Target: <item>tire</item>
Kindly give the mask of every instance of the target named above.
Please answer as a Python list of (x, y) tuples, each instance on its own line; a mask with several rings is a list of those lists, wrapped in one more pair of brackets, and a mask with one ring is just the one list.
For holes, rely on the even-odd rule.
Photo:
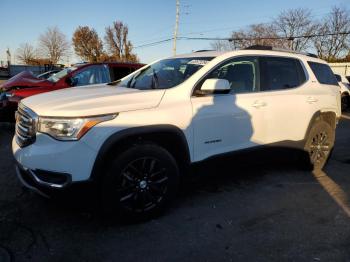
[(350, 106), (350, 100), (348, 95), (346, 94), (342, 94), (341, 99), (341, 111), (344, 112), (348, 111)]
[(127, 222), (144, 221), (159, 215), (169, 204), (177, 192), (179, 181), (179, 170), (176, 162), (172, 155), (165, 149), (155, 144), (141, 144), (132, 147), (121, 153), (112, 160), (102, 181), (101, 188), (102, 205), (105, 214), (112, 215), (118, 215), (119, 218)]
[(320, 170), (326, 165), (331, 154), (334, 146), (335, 136), (335, 131), (326, 121), (320, 120), (314, 124), (309, 133), (307, 139), (304, 149), (307, 153), (308, 161), (310, 168), (315, 171)]

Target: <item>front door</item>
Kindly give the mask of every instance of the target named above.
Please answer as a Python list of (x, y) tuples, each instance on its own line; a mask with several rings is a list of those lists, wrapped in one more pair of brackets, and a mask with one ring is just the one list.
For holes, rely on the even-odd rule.
[(196, 91), (191, 99), (193, 111), (194, 153), (194, 157), (195, 161), (199, 161), (215, 155), (259, 145), (264, 139), (264, 112), (265, 104), (261, 102), (259, 94), (260, 83), (259, 76), (259, 67), (258, 58), (254, 57), (237, 57), (223, 63), (207, 75), (199, 84), (195, 90), (200, 90), (202, 84), (206, 79), (215, 78), (225, 79), (229, 81), (232, 90), (226, 94), (218, 94), (198, 95)]

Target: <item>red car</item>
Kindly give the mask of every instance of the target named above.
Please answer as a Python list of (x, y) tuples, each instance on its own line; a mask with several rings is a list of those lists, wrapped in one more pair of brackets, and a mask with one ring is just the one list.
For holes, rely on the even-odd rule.
[(35, 76), (30, 71), (24, 71), (11, 78), (0, 86), (0, 122), (10, 121), (14, 121), (14, 113), (17, 109), (18, 102), (22, 99), (30, 96), (42, 93), (70, 87), (106, 83), (117, 80), (140, 68), (144, 64), (122, 63), (109, 63), (93, 63), (76, 65), (62, 70), (46, 79), (41, 79)]

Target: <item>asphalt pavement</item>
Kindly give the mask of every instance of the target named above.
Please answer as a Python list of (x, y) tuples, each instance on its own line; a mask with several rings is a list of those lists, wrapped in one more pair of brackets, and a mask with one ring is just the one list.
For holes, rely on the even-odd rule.
[(101, 217), (91, 200), (94, 196), (76, 192), (59, 200), (48, 200), (22, 187), (15, 175), (13, 158), (10, 145), (14, 130), (13, 125), (0, 124), (0, 261), (174, 261), (350, 261), (350, 115), (344, 115), (337, 130), (335, 150), (324, 171), (315, 174), (297, 169), (295, 163), (272, 158), (268, 162), (251, 159), (237, 163), (234, 159), (224, 163), (209, 164), (195, 169), (192, 176), (184, 182), (178, 199), (165, 214), (158, 218), (145, 223), (135, 224), (123, 224)]

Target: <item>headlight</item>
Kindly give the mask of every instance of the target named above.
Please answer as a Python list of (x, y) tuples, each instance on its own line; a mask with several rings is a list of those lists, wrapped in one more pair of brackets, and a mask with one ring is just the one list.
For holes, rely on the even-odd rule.
[(12, 93), (5, 93), (5, 96), (8, 98), (13, 97), (15, 95)]
[(93, 117), (85, 118), (59, 118), (39, 117), (38, 126), (38, 132), (45, 133), (51, 136), (56, 139), (61, 140), (69, 141), (74, 140), (78, 140), (85, 134), (94, 126), (102, 122), (111, 120), (115, 118), (118, 114), (112, 114), (114, 115), (109, 115)]

